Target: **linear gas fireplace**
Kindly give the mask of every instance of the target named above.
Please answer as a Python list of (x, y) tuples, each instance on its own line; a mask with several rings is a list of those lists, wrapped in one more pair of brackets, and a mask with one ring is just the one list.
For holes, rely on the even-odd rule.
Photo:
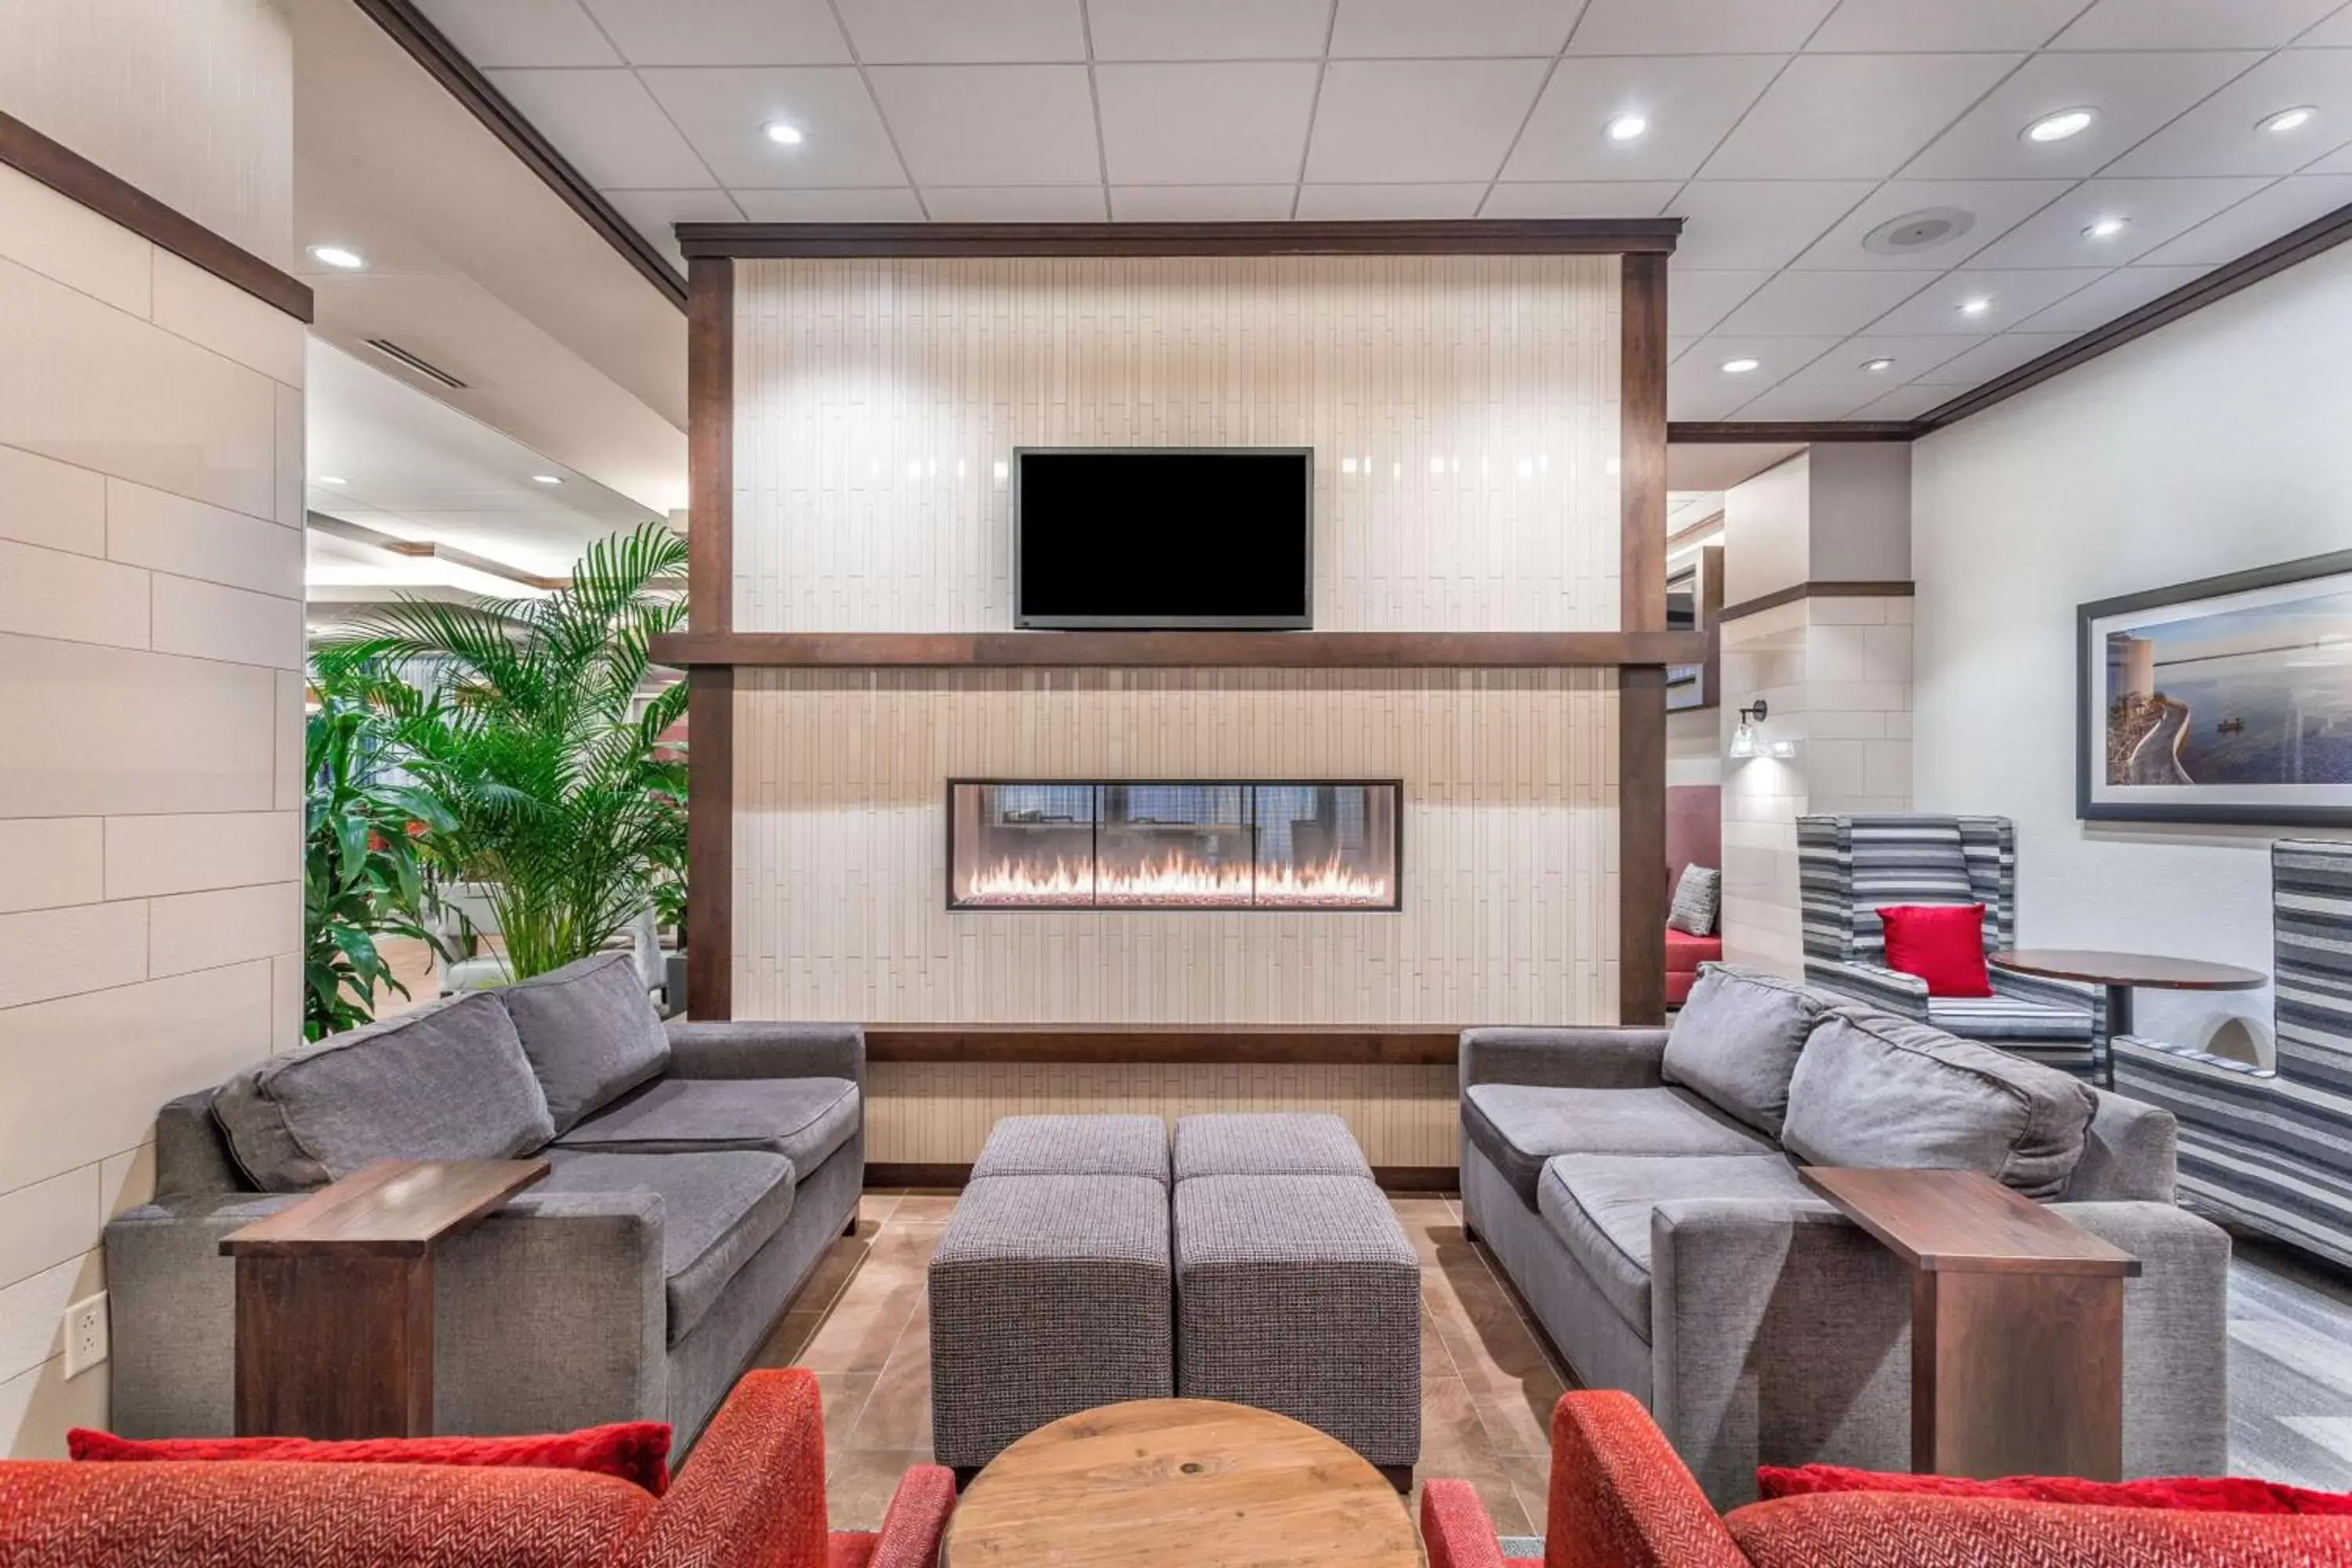
[(1057, 781), (950, 780), (948, 785), (948, 905), (952, 910), (1288, 910), (1394, 911), (1402, 908), (1402, 784), (1400, 781)]

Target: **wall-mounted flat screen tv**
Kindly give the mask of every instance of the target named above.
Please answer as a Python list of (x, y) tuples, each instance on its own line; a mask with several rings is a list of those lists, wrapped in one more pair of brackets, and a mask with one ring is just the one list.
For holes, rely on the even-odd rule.
[(1240, 447), (1236, 448), (1020, 448), (1013, 458), (1015, 617), (1018, 626), (1039, 628), (1306, 628), (1311, 626), (1312, 448)]

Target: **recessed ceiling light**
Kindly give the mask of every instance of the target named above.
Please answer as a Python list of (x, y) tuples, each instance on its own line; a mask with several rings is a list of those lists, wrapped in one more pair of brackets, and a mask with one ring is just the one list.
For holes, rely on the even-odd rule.
[(1860, 367), (1864, 372), (1872, 374), (1880, 374), (1890, 370), (1895, 363), (1892, 358), (1881, 357), (1864, 362)]
[(1610, 121), (1606, 128), (1606, 134), (1612, 142), (1629, 142), (1637, 140), (1645, 134), (1649, 127), (1647, 120), (1643, 115), (1628, 113), (1618, 117)]
[(1721, 369), (1727, 374), (1743, 374), (1751, 373), (1760, 368), (1760, 361), (1752, 357), (1738, 357), (1722, 362)]
[(799, 127), (786, 121), (779, 119), (767, 121), (761, 129), (767, 140), (781, 145), (792, 146), (801, 144), (804, 139), (804, 133)]
[(2096, 117), (2096, 110), (2087, 108), (2075, 108), (2043, 116), (2028, 126), (2022, 134), (2025, 139), (2038, 142), (2053, 142), (2070, 138), (2088, 128)]
[(2299, 106), (2280, 111), (2268, 117), (2260, 123), (2259, 129), (2275, 134), (2285, 134), (2299, 129), (2307, 124), (2315, 117), (2317, 110), (2310, 106)]
[(338, 269), (353, 270), (364, 268), (366, 263), (364, 258), (359, 253), (345, 247), (321, 244), (309, 247), (309, 254), (320, 263)]
[(320, 476), (316, 482), (321, 486), (340, 488), (347, 485), (347, 480), (340, 476)]
[(1991, 301), (1989, 298), (1978, 297), (1964, 300), (1958, 308), (1961, 314), (1971, 316), (1979, 316), (1985, 313), (1990, 309)]
[(532, 482), (545, 486), (556, 486), (563, 482), (561, 477), (553, 474), (540, 473), (531, 476)]
[(2121, 233), (2127, 226), (2127, 220), (2117, 216), (2106, 216), (2099, 219), (2084, 228), (2083, 232), (2085, 237), (2099, 240), (2111, 238)]

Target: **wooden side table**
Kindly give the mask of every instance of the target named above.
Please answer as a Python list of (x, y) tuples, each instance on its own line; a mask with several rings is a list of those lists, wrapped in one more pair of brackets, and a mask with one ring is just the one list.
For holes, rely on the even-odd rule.
[(2100, 985), (2105, 991), (2108, 1045), (2104, 1053), (2102, 1087), (2113, 1090), (2115, 1084), (2113, 1037), (2131, 1034), (2134, 1027), (2134, 994), (2136, 987), (2196, 991), (2231, 991), (2255, 989), (2271, 983), (2268, 974), (2234, 965), (2138, 953), (2080, 950), (2016, 949), (1994, 952), (1987, 956), (1988, 966), (2021, 974)]
[(1418, 1568), (1426, 1561), (1405, 1501), (1379, 1470), (1348, 1447), (1301, 1422), (1255, 1407), (1211, 1401), (1171, 1399), (1117, 1404), (1064, 1417), (1019, 1439), (980, 1472), (954, 1510), (941, 1554), (941, 1568), (1055, 1564), (1057, 1568)]
[(1913, 1268), (1912, 1471), (1985, 1479), (2016, 1475), (2061, 1475), (2111, 1481), (2122, 1478), (2123, 1281), (2142, 1272), (2140, 1261), (2051, 1210), (1975, 1172), (1803, 1167), (1801, 1178)]
[(219, 1251), (236, 1260), (235, 1426), (238, 1435), (281, 1435), (329, 1439), (431, 1435), (433, 1424), (434, 1252), (437, 1243), (473, 1226), (511, 1195), (547, 1175), (548, 1161), (380, 1162), (223, 1239)]

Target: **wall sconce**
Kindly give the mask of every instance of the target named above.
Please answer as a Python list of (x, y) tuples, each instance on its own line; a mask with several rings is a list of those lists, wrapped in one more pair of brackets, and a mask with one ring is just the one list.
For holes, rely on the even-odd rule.
[(1728, 756), (1736, 760), (1752, 759), (1759, 754), (1758, 738), (1753, 725), (1761, 722), (1769, 716), (1769, 707), (1766, 700), (1759, 698), (1751, 705), (1738, 709), (1738, 722), (1729, 746)]

